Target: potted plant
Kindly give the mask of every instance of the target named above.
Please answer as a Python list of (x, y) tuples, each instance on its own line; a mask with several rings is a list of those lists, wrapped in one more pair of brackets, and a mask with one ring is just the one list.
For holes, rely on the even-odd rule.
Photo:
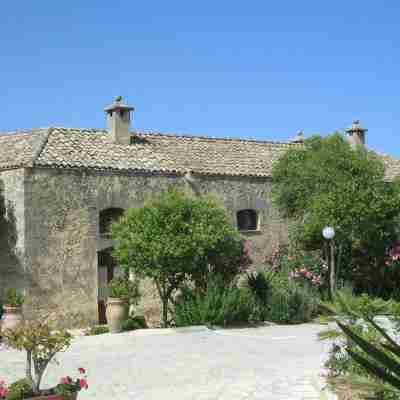
[(20, 326), (23, 320), (22, 310), (22, 306), (24, 302), (24, 296), (15, 289), (11, 288), (6, 291), (5, 296), (3, 308), (2, 323), (2, 329), (13, 329)]
[(0, 381), (0, 399), (7, 399), (11, 398), (17, 400), (27, 399), (38, 400), (75, 400), (79, 391), (88, 387), (84, 368), (79, 368), (79, 377), (74, 380), (68, 376), (61, 378), (60, 382), (53, 388), (44, 390), (40, 387), (43, 375), (48, 365), (54, 358), (57, 353), (64, 351), (69, 347), (72, 337), (70, 333), (65, 330), (56, 330), (45, 320), (43, 321), (29, 321), (14, 329), (8, 329), (4, 330), (3, 335), (4, 343), (9, 347), (26, 352), (26, 374), (25, 378), (17, 381), (7, 387), (3, 381)]
[(109, 329), (111, 333), (118, 333), (122, 331), (122, 323), (126, 317), (126, 308), (128, 292), (127, 284), (127, 280), (121, 277), (119, 277), (111, 280), (108, 286), (108, 295), (106, 311), (106, 316)]

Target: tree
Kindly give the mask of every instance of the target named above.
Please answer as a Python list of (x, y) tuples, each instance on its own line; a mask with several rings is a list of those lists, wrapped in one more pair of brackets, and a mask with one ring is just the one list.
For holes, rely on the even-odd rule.
[(231, 279), (238, 271), (243, 254), (243, 245), (240, 235), (230, 224), (226, 211), (214, 200), (210, 198), (199, 198), (191, 197), (179, 191), (171, 189), (156, 199), (150, 200), (142, 207), (129, 209), (119, 221), (112, 226), (112, 235), (115, 245), (114, 255), (119, 263), (125, 268), (134, 272), (135, 276), (153, 279), (162, 303), (162, 318), (164, 327), (168, 325), (168, 307), (173, 298), (174, 294), (189, 277), (200, 287), (207, 281), (207, 277), (210, 273), (222, 275), (225, 280)]
[(21, 326), (14, 329), (6, 329), (2, 334), (6, 345), (17, 350), (24, 350), (26, 353), (26, 378), (31, 385), (34, 394), (40, 393), (40, 386), (44, 372), (49, 364), (54, 358), (57, 353), (65, 351), (70, 345), (72, 338), (71, 334), (65, 330), (56, 330), (45, 320), (27, 321)]
[(354, 268), (365, 268), (364, 263), (368, 257), (370, 265), (382, 266), (389, 246), (393, 243), (397, 235), (397, 219), (400, 213), (400, 197), (399, 182), (385, 182), (385, 168), (381, 159), (374, 153), (367, 150), (362, 146), (353, 149), (341, 135), (337, 133), (324, 138), (316, 136), (305, 141), (304, 146), (290, 149), (278, 160), (273, 169), (273, 195), (275, 203), (283, 214), (293, 220), (296, 226), (296, 236), (305, 249), (319, 249), (323, 247), (322, 229), (326, 226), (333, 226), (336, 232), (335, 241), (338, 245), (337, 257), (339, 266), (345, 255)]

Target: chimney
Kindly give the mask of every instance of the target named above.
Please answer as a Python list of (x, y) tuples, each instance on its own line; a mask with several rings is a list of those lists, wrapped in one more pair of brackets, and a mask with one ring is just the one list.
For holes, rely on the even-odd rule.
[(354, 148), (360, 145), (364, 146), (365, 144), (365, 132), (367, 132), (367, 129), (362, 128), (359, 120), (354, 120), (351, 127), (347, 129), (346, 128), (347, 135), (347, 139), (350, 145)]
[(304, 132), (302, 130), (298, 130), (300, 131), (297, 131), (296, 136), (290, 141), (293, 143), (304, 143), (305, 139)]
[(115, 98), (113, 103), (104, 109), (107, 115), (107, 122), (108, 130), (111, 139), (113, 143), (126, 145), (130, 144), (131, 137), (130, 132), (130, 126), (131, 112), (134, 111), (134, 108), (123, 103), (121, 98), (123, 97), (119, 96)]

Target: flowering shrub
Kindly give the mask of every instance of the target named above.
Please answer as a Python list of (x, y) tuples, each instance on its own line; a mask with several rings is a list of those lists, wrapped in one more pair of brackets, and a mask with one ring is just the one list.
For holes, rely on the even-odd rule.
[(34, 394), (40, 393), (40, 384), (44, 373), (48, 365), (54, 358), (57, 353), (64, 351), (69, 347), (72, 337), (70, 333), (64, 330), (54, 330), (50, 324), (45, 320), (41, 321), (28, 321), (23, 325), (12, 330), (8, 329), (4, 330), (2, 334), (5, 344), (9, 347), (19, 350), (24, 350), (26, 353), (26, 378), (32, 385), (32, 389)]
[(88, 385), (87, 381), (86, 372), (84, 368), (78, 368), (79, 377), (74, 380), (69, 376), (63, 377), (60, 380), (59, 384), (55, 387), (54, 392), (61, 396), (67, 397), (70, 395), (83, 389), (88, 389)]
[(314, 287), (322, 287), (326, 279), (326, 274), (328, 270), (328, 266), (318, 253), (310, 253), (293, 255), (288, 253), (286, 248), (279, 244), (275, 244), (271, 254), (265, 258), (265, 262), (271, 271), (285, 275), (291, 280), (294, 280), (298, 282), (305, 282)]
[(323, 282), (321, 276), (315, 274), (311, 271), (307, 270), (306, 268), (302, 268), (298, 269), (297, 268), (292, 271), (289, 272), (289, 278), (294, 280), (306, 282), (310, 283), (312, 285), (317, 287), (322, 286)]
[(8, 389), (6, 385), (4, 380), (0, 380), (0, 399), (5, 399), (8, 394)]

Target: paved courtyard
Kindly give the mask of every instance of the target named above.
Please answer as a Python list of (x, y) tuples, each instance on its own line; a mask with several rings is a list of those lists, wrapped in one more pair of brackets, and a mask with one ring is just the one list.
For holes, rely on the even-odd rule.
[[(87, 369), (90, 389), (80, 394), (79, 399), (116, 400), (171, 400), (303, 400), (320, 399), (322, 365), (330, 345), (316, 341), (316, 333), (324, 328), (319, 325), (307, 324), (295, 326), (273, 326), (257, 328), (193, 331), (166, 334), (160, 333), (126, 333), (115, 335), (108, 334), (91, 337), (77, 337), (69, 350), (58, 357), (60, 364), (52, 366), (44, 381), (47, 385), (56, 383), (60, 376), (74, 373), (79, 366)], [(0, 353), (0, 377), (8, 381), (24, 375), (24, 353), (2, 349)]]

